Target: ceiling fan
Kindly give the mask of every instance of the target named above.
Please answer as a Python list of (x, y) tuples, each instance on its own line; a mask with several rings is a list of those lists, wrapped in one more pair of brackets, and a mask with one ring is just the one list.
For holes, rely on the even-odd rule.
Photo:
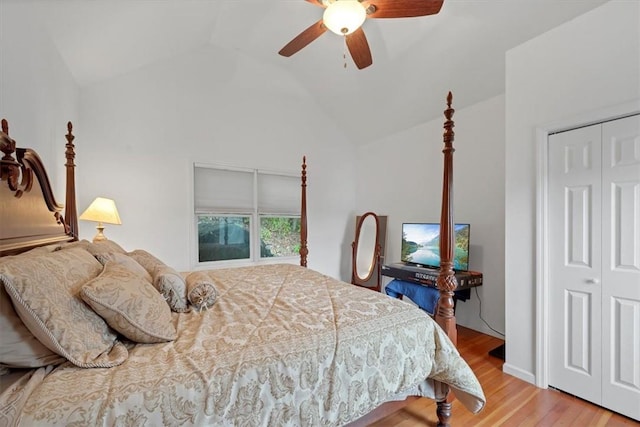
[(444, 0), (304, 0), (325, 9), (322, 19), (312, 25), (293, 39), (278, 52), (281, 56), (289, 57), (296, 53), (323, 34), (329, 29), (336, 34), (344, 36), (347, 47), (358, 69), (366, 68), (372, 64), (371, 52), (365, 34), (361, 27), (367, 18), (395, 18), (416, 17), (437, 14), (440, 10)]

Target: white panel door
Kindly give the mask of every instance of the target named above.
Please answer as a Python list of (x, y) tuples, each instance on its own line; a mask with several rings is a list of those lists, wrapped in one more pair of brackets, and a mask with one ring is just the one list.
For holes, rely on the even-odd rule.
[(549, 385), (640, 421), (640, 114), (630, 117), (561, 133), (549, 137), (549, 278), (550, 346)]
[(601, 128), (599, 124), (549, 136), (549, 266), (550, 360), (549, 371), (550, 385), (598, 404), (602, 401), (601, 384), (601, 217)]
[(606, 407), (640, 421), (640, 115), (638, 115), (602, 124), (603, 157), (602, 161), (603, 189), (602, 230), (602, 303), (603, 361), (602, 406)]

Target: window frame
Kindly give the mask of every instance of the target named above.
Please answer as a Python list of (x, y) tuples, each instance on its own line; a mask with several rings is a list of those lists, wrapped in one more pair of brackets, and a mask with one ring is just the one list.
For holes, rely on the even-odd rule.
[[(271, 176), (275, 175), (294, 179), (299, 183), (300, 176), (295, 173), (250, 168), (236, 167), (226, 165), (192, 162), (192, 191), (193, 196), (192, 205), (193, 225), (192, 230), (194, 237), (192, 247), (194, 251), (192, 259), (196, 268), (220, 268), (238, 266), (280, 263), (296, 263), (299, 259), (299, 255), (268, 257), (262, 257), (260, 247), (261, 241), (260, 230), (262, 217), (280, 217), (301, 219), (300, 190), (296, 195), (298, 203), (294, 213), (260, 212), (259, 207), (259, 175)], [(199, 235), (198, 218), (202, 216), (221, 216), (240, 217), (245, 216), (249, 217), (250, 227), (250, 258), (212, 261), (199, 261)], [(252, 185), (253, 189), (252, 204), (252, 209), (245, 211), (235, 210), (222, 207), (208, 210), (200, 209), (196, 206), (196, 172), (198, 168), (214, 169), (219, 171), (242, 172), (252, 173), (253, 177)]]

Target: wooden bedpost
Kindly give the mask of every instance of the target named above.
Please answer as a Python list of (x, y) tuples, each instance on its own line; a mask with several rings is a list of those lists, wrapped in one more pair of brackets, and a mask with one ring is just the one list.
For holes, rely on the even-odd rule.
[(79, 235), (75, 186), (75, 154), (73, 141), (75, 137), (72, 133), (72, 122), (67, 123), (68, 132), (65, 136), (67, 140), (65, 153), (66, 157), (66, 161), (65, 165), (66, 169), (66, 188), (65, 211), (65, 221), (69, 229), (69, 235), (77, 240)]
[(303, 159), (301, 175), (301, 213), (300, 236), (300, 248), (299, 252), (300, 256), (300, 265), (307, 268), (307, 257), (308, 253), (307, 240), (307, 220), (306, 197), (306, 156), (303, 156)]
[[(453, 255), (455, 246), (454, 231), (453, 196), (453, 154), (455, 150), (453, 147), (454, 133), (453, 129), (454, 125), (452, 118), (455, 111), (452, 107), (452, 95), (449, 91), (447, 98), (447, 108), (444, 112), (446, 119), (444, 126), (444, 164), (440, 232), (440, 254), (441, 260), (439, 273), (437, 279), (437, 285), (440, 295), (435, 318), (437, 322), (456, 346), (457, 342), (457, 334), (456, 321), (454, 313), (454, 292), (457, 287), (457, 282), (453, 268)], [(438, 426), (449, 426), (449, 421), (451, 414), (451, 395), (448, 398), (437, 403)], [(439, 383), (435, 386), (444, 393), (448, 393), (448, 386)]]
[(440, 292), (436, 321), (444, 330), (455, 345), (457, 340), (456, 320), (454, 314), (454, 303), (453, 298), (457, 283), (453, 268), (453, 256), (455, 244), (454, 233), (453, 190), (453, 154), (455, 150), (453, 147), (454, 133), (453, 129), (454, 125), (452, 118), (455, 110), (451, 107), (452, 95), (450, 91), (447, 97), (448, 108), (444, 111), (446, 119), (444, 126), (445, 130), (443, 137), (444, 141), (444, 164), (440, 232), (440, 255), (441, 259), (440, 268), (437, 280), (437, 286)]

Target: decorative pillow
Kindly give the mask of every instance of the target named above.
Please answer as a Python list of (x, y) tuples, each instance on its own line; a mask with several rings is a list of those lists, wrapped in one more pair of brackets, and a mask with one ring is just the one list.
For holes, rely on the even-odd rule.
[(65, 359), (47, 348), (28, 330), (14, 309), (10, 299), (4, 288), (1, 284), (0, 286), (0, 367), (17, 368), (33, 368), (63, 363)]
[(126, 254), (126, 251), (118, 244), (111, 240), (106, 240), (95, 242), (89, 242), (84, 239), (83, 243), (88, 251), (95, 256), (102, 254), (109, 253), (115, 253)]
[(94, 256), (102, 265), (106, 265), (107, 262), (112, 261), (122, 265), (126, 267), (130, 271), (144, 277), (150, 284), (153, 280), (151, 275), (145, 268), (132, 258), (124, 254), (112, 252), (110, 253), (102, 253)]
[(205, 273), (201, 272), (192, 272), (186, 277), (187, 291), (187, 298), (194, 308), (199, 311), (210, 308), (216, 301), (218, 294), (217, 290), (209, 276)]
[(129, 270), (127, 266), (113, 261), (108, 261), (105, 265), (102, 273), (83, 287), (81, 293), (83, 300), (88, 304), (113, 328), (132, 341), (143, 343), (153, 343), (170, 341), (176, 339), (176, 331), (172, 322), (171, 311), (161, 295), (156, 290), (151, 283), (145, 280), (138, 274)]
[(65, 250), (79, 247), (88, 251), (92, 244), (91, 242), (85, 239), (82, 240), (64, 243), (60, 244), (56, 250)]
[[(33, 368), (51, 365), (57, 365), (66, 361), (66, 359), (47, 348), (29, 331), (17, 314), (9, 296), (6, 292), (4, 286), (0, 283), (0, 368)], [(47, 254), (59, 249), (60, 243), (35, 248), (18, 255), (1, 257), (0, 263), (18, 262), (26, 257)]]
[(67, 243), (55, 243), (47, 245), (36, 247), (32, 249), (17, 256), (29, 256), (40, 255), (50, 253), (59, 250), (62, 244), (63, 245)]
[(111, 240), (102, 240), (104, 241), (93, 242), (93, 245), (99, 248), (103, 251), (114, 252), (124, 254), (126, 254), (126, 250), (125, 250), (118, 244), (115, 241)]
[(82, 248), (77, 247), (43, 255), (21, 258), (18, 262), (11, 260), (0, 264), (0, 279), (12, 301), (13, 306), (26, 327), (43, 345), (80, 367), (109, 367), (121, 364), (129, 356), (126, 347), (116, 340), (117, 336), (100, 317), (85, 304), (78, 296), (81, 287), (100, 273), (102, 266), (92, 255)]
[(179, 312), (185, 312), (189, 311), (187, 299), (187, 290), (184, 278), (173, 268), (165, 265), (156, 265), (153, 275), (154, 278), (153, 283), (155, 287), (164, 297), (172, 311)]
[(146, 269), (149, 274), (153, 276), (156, 266), (165, 266), (166, 264), (156, 257), (148, 252), (144, 250), (140, 249), (135, 250), (127, 253), (127, 255), (131, 257)]

